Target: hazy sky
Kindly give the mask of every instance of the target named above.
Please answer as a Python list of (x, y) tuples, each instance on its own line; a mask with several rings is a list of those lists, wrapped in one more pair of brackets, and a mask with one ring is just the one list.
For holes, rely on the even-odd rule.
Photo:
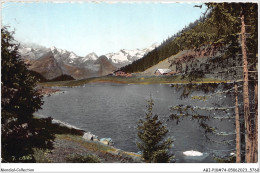
[(66, 49), (72, 51), (81, 56), (84, 56), (91, 52), (96, 52), (99, 56), (111, 52), (116, 52), (122, 49), (131, 49), (148, 47), (156, 42), (160, 43), (180, 30), (185, 26), (199, 18), (206, 9), (194, 8), (195, 3), (156, 3), (152, 2), (148, 3), (96, 3), (92, 2), (76, 3), (50, 3), (45, 2), (37, 3), (27, 3), (9, 2), (2, 5), (2, 24), (10, 26), (16, 31), (15, 37), (17, 41), (34, 43), (48, 47), (54, 46), (58, 48)]

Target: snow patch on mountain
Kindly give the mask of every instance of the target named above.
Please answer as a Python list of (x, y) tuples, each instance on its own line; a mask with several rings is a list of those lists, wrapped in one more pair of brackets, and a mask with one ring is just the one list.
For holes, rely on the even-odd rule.
[(158, 45), (158, 43), (154, 43), (154, 44), (147, 48), (139, 49), (130, 50), (122, 49), (118, 52), (114, 53), (109, 53), (105, 55), (109, 60), (110, 58), (111, 62), (118, 66), (121, 66), (129, 64), (136, 60), (140, 59), (141, 58), (149, 52), (156, 48)]
[(97, 57), (96, 53), (92, 52), (93, 53), (90, 53), (83, 58), (84, 61), (93, 60), (91, 61), (96, 61), (98, 59), (98, 55)]
[(38, 46), (36, 47), (29, 47), (26, 45), (20, 45), (20, 46), (18, 50), (18, 51), (22, 56), (23, 57), (29, 59), (37, 59), (42, 56), (46, 53), (47, 48)]

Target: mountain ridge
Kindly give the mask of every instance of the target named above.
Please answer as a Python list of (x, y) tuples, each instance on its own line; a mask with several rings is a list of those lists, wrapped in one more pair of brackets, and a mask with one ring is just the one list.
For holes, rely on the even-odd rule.
[(155, 48), (158, 44), (154, 44), (147, 48), (130, 50), (122, 49), (118, 52), (114, 53), (114, 52), (99, 56), (94, 52), (89, 53), (85, 57), (79, 56), (72, 51), (70, 51), (63, 49), (57, 48), (54, 46), (47, 48), (46, 47), (34, 44), (22, 44), (18, 50), (25, 62), (25, 63), (30, 64), (29, 69), (39, 73), (43, 75), (46, 79), (50, 80), (57, 77), (61, 75), (69, 75), (76, 79), (80, 79), (92, 77), (96, 77), (106, 75), (125, 65), (130, 64), (134, 61), (141, 58), (146, 54)]

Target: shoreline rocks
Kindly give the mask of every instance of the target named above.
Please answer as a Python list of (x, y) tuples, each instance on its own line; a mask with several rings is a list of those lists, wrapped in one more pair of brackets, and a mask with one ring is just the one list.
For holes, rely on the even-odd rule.
[(100, 139), (100, 142), (106, 145), (108, 145), (113, 146), (113, 142), (111, 138), (104, 138)]
[(79, 128), (67, 123), (60, 121), (61, 120), (52, 119), (52, 123), (57, 124), (61, 126), (64, 126), (68, 128), (78, 130), (83, 132), (84, 134), (82, 136), (83, 139), (89, 141), (95, 141), (106, 145), (113, 146), (114, 143), (113, 142), (111, 138), (103, 138), (99, 140), (98, 136), (95, 135), (90, 132), (86, 132), (85, 130)]
[(99, 141), (98, 136), (95, 135), (89, 132), (88, 132), (84, 133), (85, 134), (81, 137), (84, 139), (90, 141)]
[(39, 93), (40, 93), (40, 95), (46, 96), (50, 96), (54, 94), (62, 93), (66, 92), (59, 89), (55, 89), (50, 87), (39, 87), (37, 88)]

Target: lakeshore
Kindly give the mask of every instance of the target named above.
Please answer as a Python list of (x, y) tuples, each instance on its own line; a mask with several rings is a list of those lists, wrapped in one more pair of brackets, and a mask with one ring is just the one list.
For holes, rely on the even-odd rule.
[(64, 91), (62, 91), (62, 90), (49, 87), (38, 86), (38, 88), (37, 88), (40, 95), (46, 96), (50, 96), (54, 94), (64, 93)]
[[(142, 76), (128, 77), (108, 76), (94, 77), (85, 79), (68, 81), (48, 82), (42, 83), (38, 83), (39, 86), (44, 87), (65, 86), (71, 87), (76, 86), (78, 86), (90, 83), (106, 83), (127, 84), (147, 84), (145, 85), (152, 84), (185, 84), (190, 83), (189, 79), (187, 77), (183, 78), (182, 77), (181, 75), (176, 75), (174, 76)], [(199, 78), (191, 83), (214, 83), (229, 82), (226, 80), (216, 79), (212, 78)]]
[[(45, 128), (51, 130), (55, 135), (54, 145), (52, 150), (42, 151), (44, 150), (36, 150), (34, 155), (37, 163), (69, 163), (68, 158), (76, 155), (84, 157), (82, 156), (90, 155), (96, 158), (98, 158), (99, 162), (104, 163), (141, 163), (142, 161), (140, 154), (124, 151), (113, 146), (108, 141), (100, 139), (96, 136), (90, 132), (87, 132), (79, 128), (64, 122), (51, 118), (51, 123), (45, 124)], [(43, 115), (35, 115), (36, 118), (47, 118)]]

